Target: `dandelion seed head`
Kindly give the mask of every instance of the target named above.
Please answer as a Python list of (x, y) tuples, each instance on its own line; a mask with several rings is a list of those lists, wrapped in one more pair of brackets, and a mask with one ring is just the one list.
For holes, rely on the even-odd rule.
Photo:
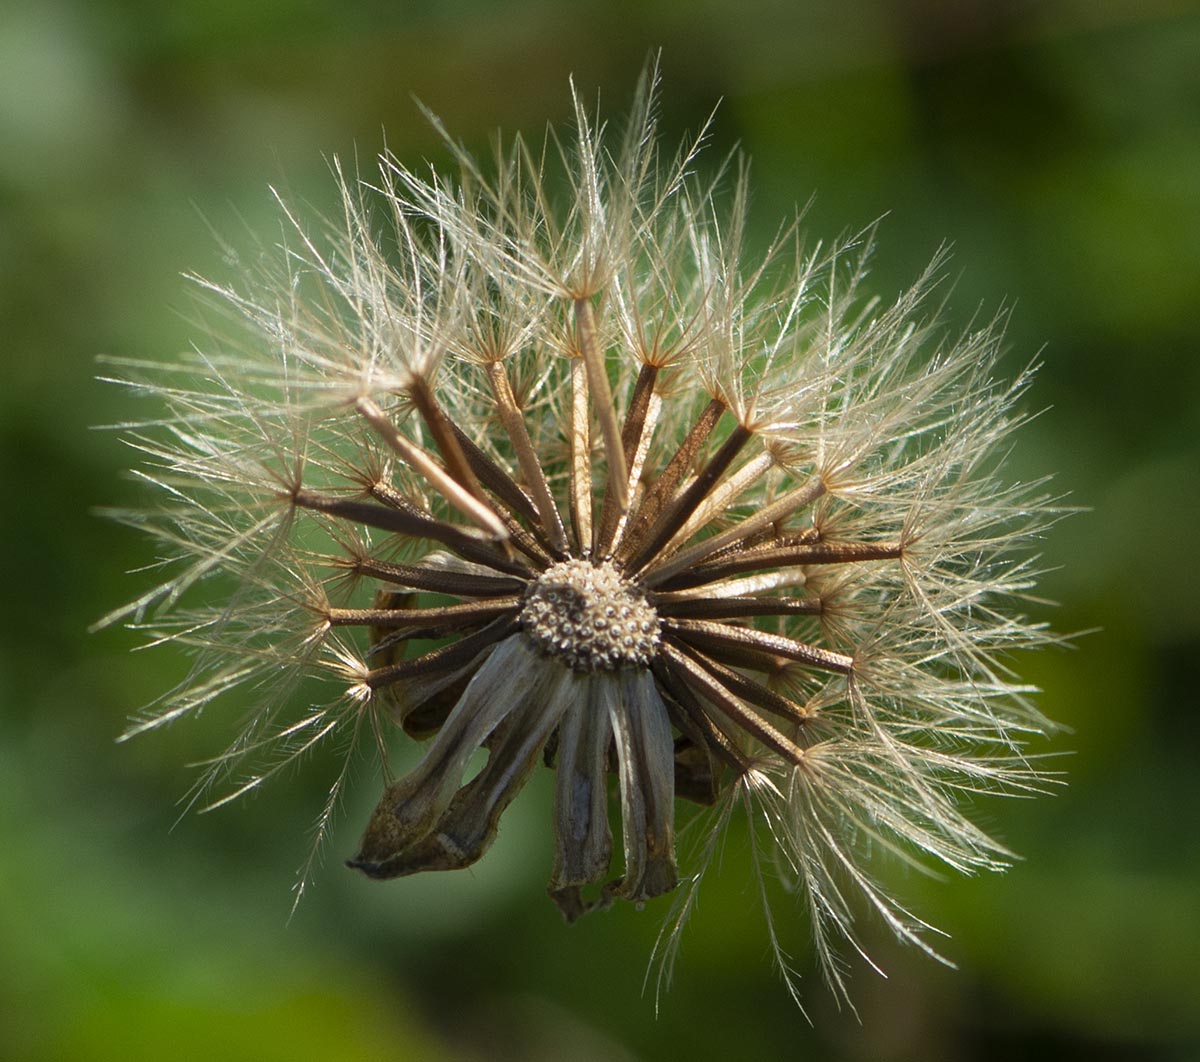
[[(954, 336), (928, 305), (944, 260), (889, 301), (862, 291), (873, 231), (807, 250), (791, 223), (764, 249), (747, 246), (747, 168), (732, 159), (707, 181), (694, 161), (704, 133), (670, 156), (655, 131), (656, 74), (648, 72), (619, 141), (576, 100), (575, 133), (535, 149), (518, 139), (484, 165), (451, 141), (459, 177), (419, 176), (386, 154), (377, 179), (356, 181), (335, 165), (342, 215), (319, 237), (281, 201), (288, 233), (282, 254), (241, 258), (263, 269), (228, 284), (198, 282), (215, 304), (209, 343), (177, 363), (126, 362), (123, 378), (155, 411), (127, 429), (158, 507), (118, 516), (156, 539), (163, 581), (109, 616), (193, 655), (191, 675), (133, 720), (130, 735), (195, 715), (239, 687), (253, 690), (255, 710), (197, 785), (216, 805), (255, 788), (326, 740), (350, 749), (317, 823), (320, 843), (358, 759), (370, 756), (386, 784), (350, 866), (377, 880), (473, 865), (495, 842), (505, 810), (537, 769), (556, 772), (549, 895), (569, 921), (621, 901), (639, 905), (675, 893), (658, 956), (664, 976), (732, 816), (747, 815), (754, 889), (769, 901), (774, 872), (805, 907), (814, 956), (837, 992), (846, 992), (838, 942), (856, 951), (865, 914), (925, 951), (929, 929), (892, 895), (879, 854), (965, 871), (1002, 868), (1012, 856), (967, 814), (977, 794), (1038, 792), (1048, 777), (1028, 742), (1052, 729), (1013, 672), (1012, 652), (1056, 640), (1024, 611), (1037, 573), (1031, 545), (1062, 512), (1040, 483), (1011, 483), (1002, 468), (1030, 375), (999, 381), (1000, 317)], [(400, 779), (387, 770), (393, 744), (426, 740), (425, 757)], [(769, 902), (764, 921), (780, 975), (792, 986), (794, 972)], [(545, 171), (549, 154), (559, 153), (567, 178), (561, 198)], [(676, 844), (676, 827), (695, 807), (697, 845)], [(376, 202), (390, 227), (375, 232)]]

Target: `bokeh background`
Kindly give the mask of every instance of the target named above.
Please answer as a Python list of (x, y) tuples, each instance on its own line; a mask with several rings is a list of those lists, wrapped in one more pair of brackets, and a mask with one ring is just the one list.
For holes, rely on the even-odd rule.
[[(842, 1059), (1200, 1059), (1199, 577), (1196, 559), (1200, 508), (1200, 7), (1166, 0), (875, 0), (611, 0), (605, 3), (463, 0), (0, 0), (0, 1059)], [(852, 986), (860, 1017), (838, 1010), (812, 971), (799, 915), (787, 941), (805, 978), (806, 1024), (772, 974), (737, 835), (687, 934), (673, 989), (657, 1014), (643, 979), (660, 912), (615, 910), (567, 929), (543, 893), (550, 857), (547, 779), (540, 779), (509, 813), (498, 844), (473, 873), (375, 885), (340, 868), (377, 793), (374, 778), (359, 779), (312, 894), (289, 922), (290, 889), (330, 767), (318, 759), (249, 802), (176, 822), (191, 762), (220, 748), (237, 705), (124, 746), (113, 743), (127, 715), (182, 672), (171, 652), (131, 656), (129, 632), (85, 633), (88, 623), (144, 586), (148, 545), (92, 510), (144, 500), (118, 436), (91, 427), (142, 414), (124, 393), (95, 381), (97, 354), (167, 358), (196, 338), (186, 318), (185, 270), (223, 278), (230, 268), (215, 237), (276, 226), (268, 183), (317, 211), (333, 206), (328, 156), (369, 160), (384, 142), (410, 163), (445, 155), (411, 98), (425, 100), (467, 144), (482, 150), (495, 127), (532, 132), (569, 118), (568, 75), (619, 117), (649, 51), (662, 46), (667, 140), (695, 131), (719, 98), (712, 157), (739, 142), (753, 158), (758, 239), (815, 192), (807, 231), (829, 239), (885, 215), (871, 284), (887, 296), (914, 277), (944, 239), (955, 246), (952, 322), (1008, 304), (1011, 371), (1041, 352), (1045, 365), (1030, 401), (1045, 411), (1024, 434), (1013, 468), (1023, 476), (1049, 471), (1085, 512), (1045, 538), (1047, 617), (1063, 632), (1101, 627), (1069, 649), (1028, 658), (1023, 670), (1045, 689), (1044, 710), (1074, 730), (1042, 747), (1064, 752), (1069, 787), (1051, 799), (987, 803), (979, 813), (1027, 859), (1004, 877), (933, 882), (892, 871), (895, 888), (948, 933), (952, 972), (871, 934), (888, 981), (858, 963)]]

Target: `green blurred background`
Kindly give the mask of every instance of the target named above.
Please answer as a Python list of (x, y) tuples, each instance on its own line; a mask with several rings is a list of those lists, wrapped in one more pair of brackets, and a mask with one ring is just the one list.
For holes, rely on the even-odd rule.
[[(559, 1059), (772, 1058), (921, 1059), (1183, 1059), (1200, 1057), (1200, 798), (1197, 794), (1200, 474), (1200, 8), (1162, 0), (823, 2), (816, 0), (611, 0), (607, 3), (355, 0), (0, 0), (0, 737), (0, 1059)], [(1068, 788), (1052, 799), (988, 803), (978, 814), (1027, 859), (1004, 877), (933, 882), (891, 871), (897, 891), (952, 935), (944, 949), (962, 968), (949, 972), (871, 933), (886, 982), (858, 963), (852, 989), (862, 1022), (837, 1009), (811, 969), (801, 917), (788, 930), (813, 1026), (803, 1021), (772, 974), (737, 835), (686, 936), (674, 987), (657, 1018), (642, 980), (661, 912), (615, 910), (566, 929), (543, 891), (551, 857), (545, 777), (517, 802), (493, 851), (473, 873), (375, 885), (340, 868), (377, 793), (368, 776), (354, 790), (312, 894), (289, 924), (290, 889), (331, 764), (321, 759), (236, 807), (176, 822), (190, 762), (221, 748), (237, 705), (124, 746), (113, 743), (127, 715), (182, 672), (172, 653), (128, 656), (134, 637), (119, 630), (88, 636), (87, 624), (143, 587), (147, 542), (92, 515), (93, 507), (142, 501), (118, 437), (89, 427), (143, 413), (123, 393), (95, 382), (97, 353), (166, 358), (192, 341), (183, 271), (230, 275), (212, 233), (274, 229), (268, 182), (321, 211), (334, 204), (327, 156), (371, 158), (384, 141), (410, 163), (445, 156), (411, 99), (416, 94), (480, 150), (495, 127), (532, 131), (569, 118), (568, 74), (619, 118), (648, 52), (662, 46), (666, 139), (694, 131), (720, 97), (713, 156), (739, 141), (754, 160), (758, 237), (816, 192), (807, 231), (827, 239), (884, 215), (872, 286), (886, 296), (915, 276), (944, 238), (955, 245), (953, 319), (1011, 304), (1010, 370), (1041, 351), (1046, 364), (1030, 402), (1048, 410), (1025, 432), (1013, 466), (1024, 476), (1051, 470), (1076, 504), (1091, 507), (1045, 539), (1047, 615), (1061, 631), (1103, 627), (1073, 648), (1026, 659), (1023, 671), (1045, 688), (1044, 710), (1075, 730), (1043, 747), (1070, 751)]]

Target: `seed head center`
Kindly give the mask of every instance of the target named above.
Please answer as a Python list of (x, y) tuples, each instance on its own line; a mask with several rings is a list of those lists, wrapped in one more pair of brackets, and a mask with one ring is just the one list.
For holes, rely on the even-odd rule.
[(520, 620), (527, 635), (543, 653), (559, 657), (574, 670), (583, 672), (649, 666), (659, 642), (659, 618), (641, 591), (608, 561), (597, 564), (579, 559), (560, 562), (547, 569), (527, 590)]

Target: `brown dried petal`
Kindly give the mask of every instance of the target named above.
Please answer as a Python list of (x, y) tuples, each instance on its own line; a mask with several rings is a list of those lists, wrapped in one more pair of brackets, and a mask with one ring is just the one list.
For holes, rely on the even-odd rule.
[(581, 887), (601, 883), (609, 871), (612, 846), (608, 815), (607, 759), (612, 736), (611, 720), (600, 699), (600, 683), (581, 677), (588, 689), (575, 692), (558, 731), (555, 815), (556, 831), (556, 860), (548, 892), (570, 923), (596, 905), (583, 900)]
[(625, 869), (623, 878), (606, 888), (608, 893), (639, 903), (674, 889), (678, 879), (674, 850), (674, 747), (667, 709), (648, 670), (629, 670), (610, 675), (597, 675), (596, 680), (611, 721), (617, 749), (621, 798)]
[(373, 877), (389, 877), (409, 871), (391, 869), (390, 861), (435, 828), (459, 788), (471, 757), (501, 722), (521, 705), (544, 700), (550, 686), (554, 685), (562, 668), (551, 668), (529, 645), (523, 635), (514, 635), (496, 647), (469, 684), (466, 691), (428, 748), (425, 756), (413, 771), (388, 786), (366, 829), (359, 854), (350, 864)]
[(533, 692), (510, 717), (511, 723), (494, 742), (483, 770), (455, 794), (445, 814), (431, 831), (390, 856), (386, 863), (388, 877), (397, 877), (429, 870), (455, 870), (474, 864), (487, 850), (496, 836), (500, 817), (527, 780), (551, 731), (556, 727), (572, 694), (563, 688), (579, 680), (565, 668), (551, 664), (543, 669), (552, 680)]

